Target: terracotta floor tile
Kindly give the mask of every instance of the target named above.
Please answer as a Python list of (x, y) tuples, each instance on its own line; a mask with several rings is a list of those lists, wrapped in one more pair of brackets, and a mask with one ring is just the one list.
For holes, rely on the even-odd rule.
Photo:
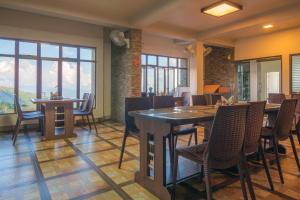
[(33, 166), (31, 165), (26, 166), (11, 168), (0, 170), (0, 188), (12, 186), (36, 180), (35, 172)]
[(121, 188), (133, 199), (136, 200), (142, 200), (140, 199), (147, 200), (158, 200), (158, 198), (156, 197), (148, 191), (138, 184), (136, 183), (132, 183), (134, 184), (127, 185)]
[(16, 188), (11, 189), (2, 191), (0, 193), (0, 199), (3, 200), (19, 200), (23, 199), (30, 200), (37, 200), (41, 199), (38, 186), (37, 184), (30, 184), (28, 185), (20, 186)]
[[(101, 152), (87, 154), (87, 157), (91, 160), (98, 166), (99, 166), (116, 162), (119, 160), (120, 152), (120, 150), (116, 149), (112, 149), (114, 150), (110, 150)], [(125, 160), (129, 158), (128, 154), (124, 153), (124, 155), (123, 159)]]
[(114, 191), (109, 191), (107, 192), (106, 192), (99, 194), (96, 195), (86, 199), (87, 200), (122, 200), (122, 198)]

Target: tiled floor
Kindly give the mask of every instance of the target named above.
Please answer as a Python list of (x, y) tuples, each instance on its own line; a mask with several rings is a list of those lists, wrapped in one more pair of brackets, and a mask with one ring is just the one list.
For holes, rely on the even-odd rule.
[[(90, 132), (85, 128), (78, 127), (76, 130), (78, 137), (74, 138), (46, 141), (41, 142), (38, 133), (34, 132), (20, 135), (15, 148), (11, 144), (10, 135), (0, 135), (0, 199), (76, 199), (95, 199), (103, 200), (136, 199), (140, 200), (157, 199), (150, 193), (138, 184), (134, 182), (134, 172), (139, 169), (139, 148), (138, 141), (132, 138), (128, 139), (122, 169), (118, 169), (118, 162), (124, 127), (120, 124), (108, 121), (98, 125), (99, 135), (95, 136), (94, 131)], [(250, 168), (253, 171), (252, 178), (257, 199), (271, 200), (275, 199), (290, 199), (288, 200), (300, 199), (300, 174), (297, 168), (288, 141), (285, 145), (287, 146), (288, 154), (282, 157), (282, 167), (284, 172), (285, 184), (280, 184), (277, 171), (271, 156), (269, 160), (271, 163), (271, 172), (276, 191), (270, 192), (264, 171), (261, 166), (251, 164)], [(219, 173), (213, 175), (212, 182), (215, 188), (214, 199), (243, 199), (238, 179), (234, 176), (229, 177)], [(203, 183), (197, 178), (179, 184), (178, 188), (177, 199), (203, 199), (205, 196)], [(180, 138), (179, 145), (186, 145), (188, 138)], [(202, 130), (199, 128), (199, 141), (202, 141)], [(298, 152), (300, 157), (300, 145), (296, 142)]]

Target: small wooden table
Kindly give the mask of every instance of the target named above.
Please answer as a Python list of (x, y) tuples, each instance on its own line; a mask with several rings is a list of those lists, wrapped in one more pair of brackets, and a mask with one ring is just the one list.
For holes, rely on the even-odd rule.
[[(172, 174), (170, 160), (168, 156), (167, 149), (165, 144), (166, 138), (173, 126), (188, 124), (193, 124), (202, 123), (206, 126), (207, 123), (209, 127), (215, 116), (217, 109), (213, 106), (193, 106), (189, 107), (180, 107), (161, 109), (153, 109), (142, 111), (133, 111), (128, 114), (135, 118), (135, 122), (140, 131), (140, 170), (135, 175), (135, 181), (136, 181), (160, 199), (171, 199), (171, 196), (167, 188), (169, 184), (172, 184)], [(200, 166), (194, 162), (179, 157), (178, 181), (181, 181), (196, 175), (200, 172)], [(269, 115), (276, 115), (280, 107), (280, 104), (266, 104), (265, 113)]]
[[(73, 130), (74, 128), (73, 106), (73, 103), (81, 102), (84, 100), (80, 99), (76, 99), (66, 98), (58, 100), (52, 100), (48, 98), (35, 98), (31, 99), (32, 103), (42, 105), (44, 108), (45, 115), (44, 126), (44, 139), (55, 139), (65, 137), (70, 137), (74, 136)], [(63, 108), (64, 112), (64, 134), (60, 135), (56, 135), (55, 132), (55, 125), (56, 109), (54, 109), (58, 107)]]

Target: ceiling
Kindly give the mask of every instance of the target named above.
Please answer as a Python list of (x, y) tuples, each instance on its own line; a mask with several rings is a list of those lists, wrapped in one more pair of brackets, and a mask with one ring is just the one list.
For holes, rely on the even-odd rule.
[[(188, 40), (193, 40), (197, 39), (208, 40), (216, 39), (226, 41), (234, 41), (238, 39), (290, 28), (300, 26), (300, 0), (230, 0), (243, 6), (243, 10), (219, 18), (203, 14), (199, 11), (204, 7), (216, 2), (217, 0), (50, 0), (0, 0), (0, 7), (15, 9), (29, 12), (75, 20), (100, 25), (116, 27), (128, 27), (139, 28), (152, 33), (173, 38)], [(263, 30), (262, 25), (271, 23), (275, 26), (270, 30)]]

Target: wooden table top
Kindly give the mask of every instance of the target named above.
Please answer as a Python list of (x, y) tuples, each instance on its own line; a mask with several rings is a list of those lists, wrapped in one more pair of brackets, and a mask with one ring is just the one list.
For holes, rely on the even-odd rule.
[(66, 98), (54, 100), (49, 98), (32, 98), (31, 101), (32, 103), (37, 104), (44, 104), (59, 103), (72, 103), (85, 101), (82, 99)]
[[(159, 109), (152, 109), (140, 111), (135, 111), (129, 112), (129, 115), (135, 117), (160, 121), (176, 125), (186, 124), (193, 123), (209, 121), (213, 120), (215, 116), (217, 109), (214, 105), (209, 105), (207, 106), (189, 106), (169, 108)], [(265, 113), (271, 112), (278, 111), (280, 107), (280, 104), (266, 104)]]

